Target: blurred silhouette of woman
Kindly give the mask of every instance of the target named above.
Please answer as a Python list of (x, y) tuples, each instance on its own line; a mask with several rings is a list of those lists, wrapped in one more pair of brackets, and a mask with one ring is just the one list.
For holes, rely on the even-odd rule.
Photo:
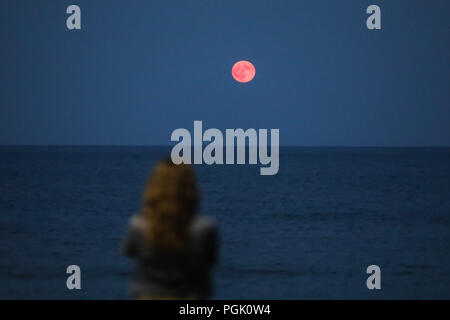
[(143, 195), (143, 206), (140, 212), (132, 217), (130, 227), (122, 247), (123, 253), (135, 259), (136, 263), (131, 282), (131, 289), (133, 297), (140, 299), (205, 299), (211, 295), (211, 281), (210, 277), (211, 269), (216, 260), (217, 250), (217, 228), (213, 220), (205, 216), (197, 216), (198, 197), (194, 172), (190, 166), (185, 164), (175, 165), (169, 160), (157, 165), (150, 178)]

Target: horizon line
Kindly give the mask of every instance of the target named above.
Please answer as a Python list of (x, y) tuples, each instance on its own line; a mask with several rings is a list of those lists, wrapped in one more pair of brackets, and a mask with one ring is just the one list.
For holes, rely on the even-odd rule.
[[(149, 145), (139, 144), (0, 144), (0, 147), (172, 147), (175, 145), (163, 144), (147, 144)], [(292, 145), (279, 145), (280, 148), (286, 147), (309, 148), (450, 148), (450, 145)]]

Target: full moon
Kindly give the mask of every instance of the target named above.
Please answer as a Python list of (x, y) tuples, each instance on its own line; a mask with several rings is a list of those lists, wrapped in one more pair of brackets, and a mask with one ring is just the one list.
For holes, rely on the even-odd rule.
[(255, 74), (255, 68), (251, 62), (242, 60), (244, 61), (242, 61), (236, 62), (232, 68), (232, 75), (235, 80), (239, 82), (244, 83), (251, 81), (254, 78)]

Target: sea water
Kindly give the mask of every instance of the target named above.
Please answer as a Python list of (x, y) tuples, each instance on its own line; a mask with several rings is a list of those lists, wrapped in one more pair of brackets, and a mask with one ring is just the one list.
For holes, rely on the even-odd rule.
[[(313, 148), (281, 147), (280, 152), (280, 169), (276, 176), (260, 176), (258, 167), (249, 165), (195, 166), (201, 193), (201, 213), (214, 216), (220, 227), (220, 258), (214, 273), (215, 298), (244, 299), (373, 298), (450, 298), (450, 148)], [(131, 215), (139, 209), (142, 189), (150, 171), (157, 161), (170, 155), (170, 147), (0, 147), (0, 298), (37, 298), (90, 299), (129, 298), (127, 286), (132, 261), (120, 255), (119, 246)], [(73, 264), (79, 265), (82, 271), (81, 290), (68, 290), (66, 286), (66, 267)], [(381, 290), (368, 290), (366, 286), (366, 267), (374, 264), (381, 267)]]

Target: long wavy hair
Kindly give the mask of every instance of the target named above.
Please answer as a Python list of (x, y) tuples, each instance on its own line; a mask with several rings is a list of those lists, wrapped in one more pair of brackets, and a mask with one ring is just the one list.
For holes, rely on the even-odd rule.
[(195, 216), (198, 203), (198, 196), (195, 176), (192, 167), (186, 164), (176, 165), (169, 160), (159, 163), (151, 174), (143, 195), (143, 206), (142, 215), (146, 222), (145, 235), (150, 244), (162, 249), (175, 250), (182, 250), (189, 240), (188, 233), (188, 228), (194, 216)]

